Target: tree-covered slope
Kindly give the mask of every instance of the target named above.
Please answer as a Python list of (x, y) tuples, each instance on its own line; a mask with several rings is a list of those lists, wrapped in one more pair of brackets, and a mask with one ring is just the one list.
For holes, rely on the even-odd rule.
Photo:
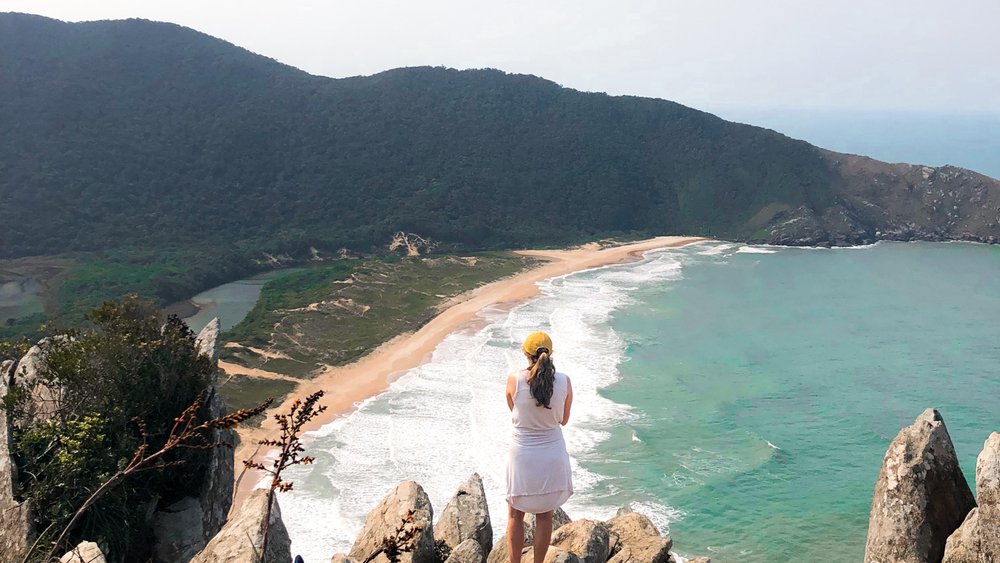
[[(847, 244), (883, 238), (962, 238), (997, 241), (998, 182), (960, 169), (935, 175), (928, 187), (924, 168), (853, 160), (761, 128), (737, 124), (668, 101), (573, 91), (539, 78), (491, 70), (457, 71), (440, 68), (410, 68), (347, 79), (319, 78), (178, 25), (132, 20), (70, 24), (20, 13), (0, 15), (0, 258), (82, 251), (203, 251), (232, 262), (274, 252), (303, 256), (310, 248), (367, 250), (385, 245), (395, 231), (414, 232), (460, 249), (566, 244), (609, 235), (689, 234), (794, 244)], [(945, 216), (942, 195), (962, 217)]]
[(68, 24), (37, 17), (11, 14), (0, 17), (0, 167), (1, 223), (7, 226), (2, 254), (11, 256), (141, 245), (232, 243), (298, 252), (304, 246), (365, 248), (385, 243), (394, 230), (413, 231), (449, 243), (478, 247), (560, 244), (616, 232), (658, 233), (675, 232), (746, 236), (745, 223), (761, 206), (777, 201), (818, 206), (828, 204), (829, 173), (817, 149), (767, 130), (735, 124), (667, 101), (576, 92), (538, 78), (489, 70), (460, 72), (437, 68), (400, 69), (369, 77), (337, 80), (315, 77), (185, 28), (137, 20)]

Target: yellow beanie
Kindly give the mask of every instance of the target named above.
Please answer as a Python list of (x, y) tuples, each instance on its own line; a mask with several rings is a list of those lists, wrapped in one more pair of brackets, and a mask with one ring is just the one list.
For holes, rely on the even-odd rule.
[(524, 352), (533, 357), (537, 355), (540, 348), (546, 348), (550, 354), (553, 352), (553, 347), (551, 338), (544, 332), (539, 331), (530, 334), (524, 341), (522, 348)]

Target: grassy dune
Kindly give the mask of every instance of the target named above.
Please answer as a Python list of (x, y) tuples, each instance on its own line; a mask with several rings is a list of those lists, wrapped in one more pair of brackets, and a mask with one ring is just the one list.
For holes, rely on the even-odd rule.
[[(352, 362), (399, 334), (416, 330), (435, 316), (449, 299), (487, 283), (518, 273), (535, 263), (534, 259), (510, 253), (488, 253), (467, 256), (383, 257), (341, 261), (288, 274), (266, 284), (256, 305), (246, 318), (223, 336), (225, 341), (236, 343), (222, 349), (222, 359), (240, 365), (296, 378), (308, 378), (326, 365), (342, 365)], [(268, 395), (283, 396), (294, 388), (286, 378), (270, 380), (258, 377), (238, 377), (223, 387), (231, 406), (243, 406)]]

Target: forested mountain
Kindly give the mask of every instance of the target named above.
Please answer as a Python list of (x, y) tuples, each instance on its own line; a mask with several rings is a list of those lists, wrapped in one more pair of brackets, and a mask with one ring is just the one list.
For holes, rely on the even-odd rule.
[[(568, 244), (610, 235), (697, 234), (722, 238), (794, 244), (851, 244), (883, 238), (957, 238), (1000, 241), (1000, 183), (961, 169), (893, 165), (828, 152), (766, 129), (727, 122), (712, 115), (663, 100), (578, 92), (539, 78), (491, 70), (459, 71), (430, 67), (398, 69), (367, 77), (335, 79), (314, 76), (187, 28), (140, 20), (69, 23), (24, 14), (1, 14), (0, 27), (0, 258), (87, 251), (207, 253), (230, 265), (269, 252), (306, 256), (310, 247), (329, 253), (343, 247), (365, 251), (386, 245), (394, 231), (409, 231), (464, 250)], [(177, 297), (178, 287), (163, 286), (161, 297)]]

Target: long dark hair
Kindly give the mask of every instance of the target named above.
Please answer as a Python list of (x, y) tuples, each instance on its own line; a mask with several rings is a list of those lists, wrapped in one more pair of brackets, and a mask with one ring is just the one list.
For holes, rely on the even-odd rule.
[(537, 349), (535, 356), (530, 356), (531, 363), (527, 380), (532, 397), (536, 400), (536, 404), (541, 407), (550, 408), (550, 402), (553, 394), (555, 367), (551, 358), (551, 352), (543, 346)]

